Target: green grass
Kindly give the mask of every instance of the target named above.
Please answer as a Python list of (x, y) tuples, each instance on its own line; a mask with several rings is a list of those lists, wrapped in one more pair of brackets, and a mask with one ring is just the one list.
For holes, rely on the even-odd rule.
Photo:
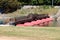
[(32, 39), (30, 40), (60, 40), (60, 27), (0, 27), (0, 35), (3, 36), (10, 36), (23, 37), (28, 37)]

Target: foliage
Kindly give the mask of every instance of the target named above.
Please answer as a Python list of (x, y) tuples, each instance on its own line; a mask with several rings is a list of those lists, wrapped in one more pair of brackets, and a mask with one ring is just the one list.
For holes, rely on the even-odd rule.
[[(3, 8), (3, 12), (1, 13), (5, 13), (12, 12), (18, 9), (19, 8), (21, 8), (21, 5), (48, 5), (52, 5), (52, 0), (0, 0), (0, 8)], [(55, 5), (59, 5), (60, 4), (60, 0), (53, 0), (53, 4)], [(45, 6), (45, 7), (46, 7), (47, 6)]]
[(19, 8), (20, 3), (16, 0), (0, 0), (0, 8), (3, 8), (4, 9), (3, 13), (6, 12), (6, 13), (9, 12), (16, 10), (18, 8)]
[[(39, 5), (43, 5), (41, 4), (47, 5), (51, 5), (52, 4), (52, 0), (17, 0), (20, 2), (26, 4), (28, 4), (37, 5), (35, 4)], [(53, 0), (53, 4), (56, 5), (56, 4), (59, 5), (60, 4), (60, 0)]]

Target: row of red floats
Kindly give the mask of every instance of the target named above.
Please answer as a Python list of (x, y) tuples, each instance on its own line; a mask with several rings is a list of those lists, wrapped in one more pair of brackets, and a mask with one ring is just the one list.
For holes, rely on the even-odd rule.
[(23, 24), (18, 24), (15, 26), (46, 26), (50, 24), (53, 20), (52, 18), (47, 18), (45, 19), (40, 20), (29, 22), (27, 22)]

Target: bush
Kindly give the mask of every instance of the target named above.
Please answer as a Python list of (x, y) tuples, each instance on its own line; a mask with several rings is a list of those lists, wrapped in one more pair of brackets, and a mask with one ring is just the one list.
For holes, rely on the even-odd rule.
[(0, 8), (3, 8), (5, 10), (1, 13), (6, 13), (15, 11), (16, 10), (20, 7), (20, 3), (16, 0), (0, 0), (0, 5), (1, 3)]

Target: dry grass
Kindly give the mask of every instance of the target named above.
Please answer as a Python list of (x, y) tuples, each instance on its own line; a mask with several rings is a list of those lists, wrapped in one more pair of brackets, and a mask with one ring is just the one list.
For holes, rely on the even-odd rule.
[(30, 40), (60, 40), (60, 27), (0, 27), (0, 36), (12, 36), (19, 37), (26, 38)]
[(14, 17), (19, 16), (26, 15), (30, 13), (34, 13), (45, 14), (51, 14), (49, 15), (53, 14), (53, 15), (57, 13), (58, 9), (54, 8), (42, 9), (44, 8), (36, 8), (30, 9), (32, 8), (28, 9), (23, 9), (15, 11), (16, 12), (6, 14), (7, 16)]

